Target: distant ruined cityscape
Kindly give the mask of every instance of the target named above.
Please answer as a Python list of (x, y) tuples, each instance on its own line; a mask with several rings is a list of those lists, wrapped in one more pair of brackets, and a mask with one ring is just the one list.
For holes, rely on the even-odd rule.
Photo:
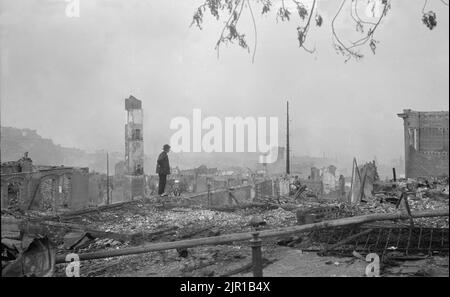
[[(125, 154), (102, 151), (90, 153), (74, 148), (66, 148), (55, 144), (49, 139), (42, 139), (35, 130), (1, 127), (2, 185), (2, 205), (10, 205), (9, 192), (21, 196), (13, 201), (30, 200), (36, 201), (43, 198), (29, 197), (30, 193), (41, 194), (46, 191), (40, 189), (44, 177), (36, 177), (42, 181), (31, 182), (32, 178), (25, 178), (30, 185), (17, 184), (17, 179), (25, 173), (35, 175), (39, 172), (50, 172), (50, 193), (55, 193), (59, 184), (59, 197), (66, 191), (74, 191), (78, 188), (84, 188), (75, 200), (84, 200), (72, 204), (84, 207), (131, 200), (154, 194), (157, 186), (157, 177), (154, 172), (154, 157), (145, 156), (144, 151), (142, 102), (135, 97), (131, 96), (125, 100), (126, 119), (124, 139), (125, 143)], [(348, 160), (303, 157), (291, 158), (286, 161), (286, 147), (279, 147), (279, 154), (277, 162), (270, 164), (257, 164), (257, 154), (243, 153), (233, 156), (236, 160), (245, 155), (244, 162), (234, 162), (226, 159), (222, 166), (211, 167), (206, 160), (202, 160), (194, 166), (188, 167), (190, 162), (182, 162), (183, 158), (178, 158), (169, 182), (172, 187), (175, 180), (183, 193), (199, 193), (234, 186), (253, 185), (253, 192), (257, 180), (278, 180), (276, 189), (269, 190), (280, 195), (289, 194), (289, 185), (296, 181), (307, 186), (318, 196), (341, 192), (341, 200), (353, 199), (351, 191), (355, 189), (354, 184), (363, 182), (355, 179), (355, 168), (369, 173), (370, 184), (381, 178), (389, 179), (393, 170), (397, 177), (405, 177), (436, 176), (448, 175), (448, 112), (419, 112), (407, 110), (397, 115), (404, 120), (405, 140), (405, 165), (400, 157), (397, 163), (388, 166), (377, 164), (377, 160), (357, 165), (361, 160), (354, 159), (351, 168)], [(80, 184), (64, 190), (62, 186), (68, 184), (66, 173), (72, 170), (86, 177)], [(6, 174), (18, 174), (14, 178), (15, 183), (9, 183)], [(20, 155), (26, 153), (27, 166), (20, 165), (24, 158), (20, 159)], [(290, 172), (286, 176), (286, 162), (289, 163)], [(52, 201), (51, 205), (63, 204)], [(47, 199), (56, 200), (53, 196)], [(371, 196), (370, 191), (365, 195)], [(52, 178), (56, 174), (59, 178)], [(282, 185), (285, 180), (287, 185)]]
[[(1, 127), (1, 175), (2, 250), (10, 261), (6, 261), (2, 275), (13, 276), (36, 275), (53, 275), (58, 264), (66, 263), (62, 253), (100, 248), (105, 250), (86, 255), (84, 259), (97, 259), (140, 253), (140, 249), (126, 248), (130, 243), (144, 249), (171, 249), (174, 243), (178, 254), (172, 260), (189, 257), (184, 240), (190, 237), (206, 236), (190, 244), (197, 245), (253, 238), (251, 243), (258, 242), (257, 231), (272, 222), (270, 226), (285, 228), (313, 228), (322, 221), (344, 216), (343, 221), (337, 219), (336, 224), (353, 224), (352, 219), (373, 220), (365, 214), (375, 211), (378, 219), (389, 220), (393, 214), (383, 215), (388, 209), (394, 212), (403, 202), (408, 213), (398, 214), (399, 218), (410, 218), (410, 229), (417, 237), (402, 238), (402, 229), (398, 227), (398, 243), (405, 242), (407, 254), (411, 242), (429, 240), (428, 254), (433, 246), (443, 252), (448, 244), (448, 232), (439, 239), (433, 238), (433, 233), (448, 225), (448, 211), (440, 206), (432, 206), (433, 211), (412, 214), (410, 207), (418, 207), (410, 199), (423, 199), (426, 210), (432, 205), (448, 204), (448, 189), (449, 113), (405, 110), (397, 116), (403, 119), (405, 159), (386, 165), (378, 164), (376, 160), (344, 160), (290, 156), (289, 136), (284, 147), (278, 147), (278, 160), (274, 163), (258, 163), (258, 154), (234, 153), (232, 158), (217, 163), (193, 159), (183, 163), (183, 154), (177, 154), (166, 186), (168, 197), (158, 195), (158, 177), (155, 173), (155, 157), (144, 155), (143, 101), (131, 96), (125, 100), (126, 117), (124, 139), (124, 153), (101, 151), (90, 153), (74, 148), (65, 148), (39, 136), (35, 130)], [(280, 238), (276, 245), (294, 247), (308, 240), (322, 240), (309, 235), (305, 237)], [(432, 226), (430, 233), (422, 234), (422, 227), (414, 228), (413, 217), (438, 217), (425, 226)], [(144, 245), (158, 236), (181, 241), (156, 247)], [(23, 264), (21, 259), (28, 253), (36, 253), (36, 248), (42, 260), (37, 264)], [(263, 258), (253, 255), (253, 276), (262, 276)], [(34, 244), (18, 255), (17, 247), (22, 245), (27, 236), (32, 236)], [(328, 235), (327, 244), (322, 253), (341, 243)], [(97, 215), (96, 226), (73, 224), (73, 220), (87, 222)], [(204, 267), (203, 261), (189, 271), (199, 271), (200, 276), (213, 275), (197, 267)], [(230, 212), (241, 213), (242, 217), (219, 221)], [(383, 237), (387, 248), (391, 232), (385, 237), (381, 228), (376, 243)], [(176, 226), (159, 224), (177, 215)], [(219, 236), (233, 231), (253, 230), (251, 234), (237, 233)], [(241, 222), (257, 209), (260, 215), (252, 215), (248, 223)], [(358, 234), (370, 236), (375, 229), (367, 229)], [(296, 232), (279, 230), (269, 236)], [(186, 275), (186, 268), (169, 273)], [(352, 228), (345, 242), (350, 242), (354, 237)], [(58, 243), (58, 254), (52, 254), (55, 248), (53, 243)], [(111, 232), (112, 226), (116, 226), (121, 232)], [(190, 222), (186, 225), (177, 222), (186, 219)], [(222, 266), (212, 261), (219, 271)], [(137, 225), (125, 230), (130, 223)], [(290, 226), (294, 217), (296, 227)], [(112, 266), (104, 263), (102, 269)], [(355, 213), (363, 216), (353, 218)], [(136, 233), (135, 228), (144, 228)]]

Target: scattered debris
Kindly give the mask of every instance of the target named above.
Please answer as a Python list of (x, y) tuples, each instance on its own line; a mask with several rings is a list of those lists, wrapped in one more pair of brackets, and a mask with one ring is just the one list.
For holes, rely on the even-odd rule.
[(53, 275), (55, 263), (55, 250), (47, 236), (42, 238), (36, 238), (19, 254), (15, 260), (4, 267), (2, 267), (2, 277), (29, 277), (33, 276), (42, 277), (49, 277)]
[[(408, 210), (400, 198), (407, 200), (410, 213), (448, 209), (448, 180), (430, 181), (400, 179), (396, 182), (373, 182), (373, 197), (364, 196), (364, 202), (352, 205), (338, 200), (306, 200), (303, 196), (299, 199), (280, 197), (279, 201), (270, 201), (235, 205), (228, 207), (209, 209), (193, 205), (181, 207), (179, 201), (184, 197), (176, 197), (162, 206), (150, 199), (124, 203), (119, 206), (105, 208), (100, 211), (88, 211), (61, 217), (55, 222), (48, 216), (44, 217), (31, 213), (2, 212), (2, 263), (8, 264), (17, 259), (24, 245), (23, 234), (47, 233), (58, 248), (58, 258), (70, 250), (80, 254), (100, 252), (104, 254), (149, 243), (169, 243), (180, 240), (223, 236), (227, 234), (269, 230), (286, 227), (295, 227), (304, 224), (320, 224), (330, 220), (346, 219), (354, 226), (347, 228), (335, 228), (330, 225), (325, 229), (290, 234), (271, 239), (264, 239), (263, 248), (271, 250), (281, 246), (322, 254), (344, 255), (351, 256), (350, 260), (334, 260), (327, 264), (337, 266), (359, 259), (365, 261), (364, 256), (370, 251), (378, 251), (382, 257), (384, 265), (397, 266), (399, 262), (423, 260), (421, 253), (430, 256), (448, 255), (448, 216), (413, 218), (414, 228), (409, 236)], [(84, 276), (109, 275), (119, 275), (125, 271), (134, 275), (138, 270), (141, 275), (200, 276), (233, 275), (250, 271), (252, 269), (241, 263), (250, 256), (251, 250), (247, 242), (238, 242), (234, 245), (200, 246), (157, 252), (84, 261)], [(376, 224), (358, 220), (353, 222), (355, 216), (361, 217), (373, 215), (382, 218), (400, 211), (405, 213), (401, 220)], [(413, 275), (429, 274), (429, 272), (418, 269)], [(57, 265), (57, 273), (63, 273), (62, 267)], [(268, 257), (268, 251), (264, 249), (263, 256)]]

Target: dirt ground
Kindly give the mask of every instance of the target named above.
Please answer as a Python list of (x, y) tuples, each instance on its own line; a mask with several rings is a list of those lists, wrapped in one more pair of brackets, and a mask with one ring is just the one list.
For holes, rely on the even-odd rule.
[[(341, 257), (323, 257), (311, 252), (303, 252), (300, 250), (280, 247), (277, 251), (277, 255), (280, 260), (266, 267), (263, 272), (265, 277), (366, 277), (366, 268), (369, 263), (357, 258)], [(381, 269), (380, 276), (384, 277), (405, 276), (422, 276), (445, 277), (449, 276), (449, 257), (434, 257), (429, 259), (417, 261), (406, 261), (398, 266), (391, 267), (381, 264)], [(252, 277), (251, 273), (241, 274), (241, 276)]]
[[(80, 277), (194, 277), (198, 276), (207, 277), (224, 276), (253, 277), (249, 264), (251, 260), (250, 246), (227, 246), (201, 247), (189, 250), (189, 256), (185, 258), (179, 257), (176, 251), (159, 252), (82, 262), (80, 272)], [(320, 256), (313, 252), (304, 252), (298, 249), (278, 246), (265, 246), (263, 250), (263, 257), (271, 262), (263, 270), (264, 277), (365, 277), (366, 268), (369, 263), (363, 260), (353, 257)], [(431, 258), (413, 261), (403, 261), (394, 266), (381, 264), (381, 277), (406, 277), (413, 276), (418, 277), (422, 276), (449, 277), (449, 257), (432, 257)], [(57, 276), (64, 276), (64, 264), (59, 264)], [(239, 273), (232, 273), (244, 267), (248, 268), (244, 271)]]

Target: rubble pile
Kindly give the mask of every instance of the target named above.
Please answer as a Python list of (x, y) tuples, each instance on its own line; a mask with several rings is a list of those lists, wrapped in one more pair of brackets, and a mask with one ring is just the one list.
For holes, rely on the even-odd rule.
[[(299, 214), (315, 211), (322, 214), (314, 216), (314, 220), (327, 220), (378, 213), (395, 213), (399, 211), (407, 212), (405, 201), (399, 197), (406, 197), (406, 202), (412, 212), (448, 209), (448, 178), (438, 180), (404, 180), (397, 182), (380, 182), (374, 186), (373, 194), (356, 205), (329, 199), (285, 199), (281, 201), (274, 200), (250, 206), (238, 205), (231, 210), (225, 211), (203, 208), (197, 205), (184, 206), (183, 197), (176, 197), (177, 201), (156, 199), (145, 199), (86, 213), (60, 217), (48, 226), (54, 230), (57, 255), (61, 255), (69, 252), (84, 253), (121, 249), (153, 242), (166, 242), (197, 238), (211, 237), (220, 235), (286, 227), (298, 224)], [(247, 270), (251, 259), (249, 242), (239, 242), (234, 245), (200, 246), (193, 248), (92, 260), (84, 262), (84, 276), (116, 275), (205, 276), (233, 275)], [(264, 242), (264, 255), (270, 255), (269, 251), (277, 246), (297, 247), (301, 243), (306, 248), (321, 249), (307, 233), (286, 238), (274, 238)], [(421, 227), (449, 228), (448, 216), (435, 218), (414, 218), (414, 225)], [(41, 215), (34, 212), (23, 213), (12, 210), (2, 210), (2, 216), (6, 215), (11, 218), (24, 219), (31, 216), (35, 219)], [(395, 223), (400, 226), (409, 224), (408, 219)], [(58, 267), (57, 274), (64, 274), (63, 268)], [(75, 229), (71, 226), (87, 227)], [(271, 206), (261, 208), (260, 204)], [(268, 256), (264, 263), (271, 261)], [(54, 229), (57, 225), (62, 228)]]
[[(434, 178), (429, 180), (423, 179), (414, 179), (402, 180), (398, 182), (380, 183), (374, 189), (374, 196), (362, 203), (348, 207), (349, 212), (353, 215), (358, 215), (374, 213), (391, 213), (395, 212), (399, 209), (406, 212), (406, 207), (403, 201), (399, 202), (402, 193), (406, 193), (407, 202), (411, 212), (424, 211), (428, 211), (444, 209), (448, 209), (449, 205), (449, 184), (448, 178)], [(441, 228), (449, 228), (449, 221), (448, 217), (438, 217), (436, 218), (420, 218), (414, 219), (414, 222), (421, 226)]]
[[(158, 232), (158, 230), (169, 230), (173, 232), (164, 232), (157, 238), (146, 240), (144, 235), (139, 241), (127, 240), (122, 241), (106, 238), (96, 238), (79, 245), (75, 245), (70, 248), (62, 241), (58, 241), (58, 254), (64, 254), (69, 250), (79, 253), (85, 253), (106, 250), (119, 249), (142, 244), (146, 242), (164, 242), (203, 237), (207, 237), (240, 232), (249, 232), (255, 229), (270, 229), (288, 226), (296, 224), (296, 218), (294, 213), (281, 208), (263, 211), (259, 208), (241, 209), (231, 212), (222, 212), (203, 209), (173, 208), (169, 210), (159, 210), (149, 203), (142, 203), (135, 206), (129, 206), (113, 210), (86, 215), (75, 219), (84, 224), (94, 226), (99, 230), (106, 232), (112, 232), (120, 234), (131, 234), (138, 235), (147, 232)], [(259, 222), (257, 227), (251, 223), (256, 217)], [(177, 255), (176, 259), (184, 257)]]
[(191, 226), (200, 226), (220, 229), (222, 233), (242, 232), (251, 230), (249, 223), (251, 216), (256, 215), (260, 215), (269, 227), (273, 228), (286, 226), (286, 224), (295, 224), (295, 214), (281, 208), (264, 211), (258, 208), (244, 209), (239, 209), (233, 212), (223, 212), (204, 209), (188, 208), (174, 208), (167, 210), (160, 210), (152, 204), (148, 203), (141, 203), (134, 206), (109, 211), (105, 211), (84, 216), (80, 218), (80, 222), (87, 225), (95, 225), (97, 229), (108, 232), (127, 233), (133, 233), (143, 231), (154, 231), (172, 226), (180, 229), (187, 228)]
[[(218, 229), (220, 234), (227, 233), (251, 231), (252, 229), (249, 223), (250, 219), (256, 213), (242, 210), (231, 213), (207, 210), (185, 209), (175, 209), (166, 211), (157, 211), (155, 210), (144, 215), (140, 214), (123, 213), (117, 212), (113, 214), (102, 214), (103, 219), (96, 222), (98, 229), (108, 232), (129, 233), (147, 231), (155, 231), (169, 226), (173, 226), (178, 228), (177, 234), (189, 233), (190, 229)], [(274, 228), (295, 224), (295, 216), (292, 212), (281, 209), (277, 209), (257, 214), (259, 214), (267, 227)]]

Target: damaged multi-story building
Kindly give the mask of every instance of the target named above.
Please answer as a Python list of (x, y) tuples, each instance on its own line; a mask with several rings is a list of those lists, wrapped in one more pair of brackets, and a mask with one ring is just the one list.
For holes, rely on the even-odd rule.
[(125, 127), (125, 165), (126, 188), (124, 192), (124, 198), (127, 200), (131, 200), (140, 197), (144, 197), (145, 184), (144, 167), (144, 153), (143, 130), (143, 117), (142, 102), (130, 94), (130, 98), (125, 99), (125, 109), (127, 112), (127, 121)]
[(414, 111), (410, 109), (406, 109), (401, 113), (397, 115), (404, 120), (405, 161), (405, 174), (407, 178), (411, 178), (437, 176), (448, 176), (449, 172), (449, 111), (425, 112)]

